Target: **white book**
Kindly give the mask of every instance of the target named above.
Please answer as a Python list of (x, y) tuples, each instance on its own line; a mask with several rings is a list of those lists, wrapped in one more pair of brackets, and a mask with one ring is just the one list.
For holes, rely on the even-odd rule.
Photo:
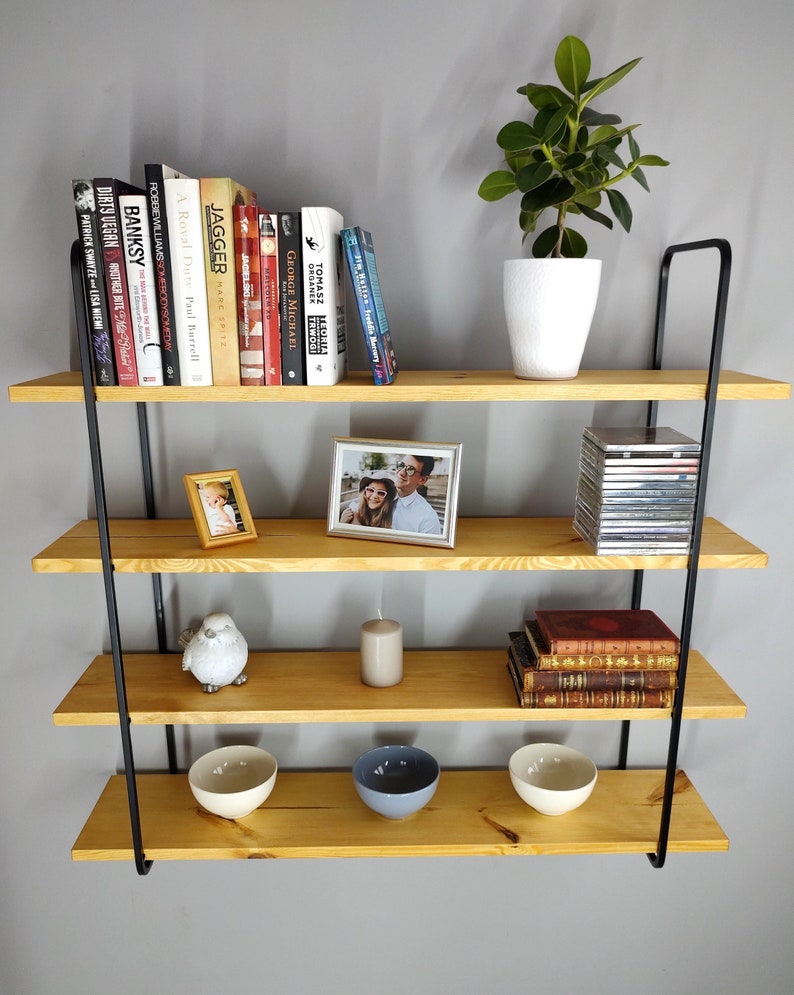
[(146, 196), (142, 194), (120, 194), (118, 200), (122, 239), (130, 305), (130, 313), (136, 356), (138, 386), (163, 386), (162, 348), (157, 310), (156, 288)]
[(340, 233), (343, 227), (343, 216), (336, 210), (326, 207), (301, 207), (304, 332), (306, 359), (306, 384), (312, 386), (333, 385), (345, 377), (347, 370), (347, 346), (342, 244)]
[(199, 180), (191, 178), (164, 178), (167, 222), (171, 253), (174, 294), (176, 333), (182, 386), (204, 386), (213, 384), (210, 344)]

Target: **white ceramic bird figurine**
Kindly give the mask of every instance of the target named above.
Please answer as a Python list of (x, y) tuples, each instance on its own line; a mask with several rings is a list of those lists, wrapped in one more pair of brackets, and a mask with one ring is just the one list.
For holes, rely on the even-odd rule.
[(206, 616), (198, 630), (186, 629), (180, 636), (179, 642), (184, 648), (182, 669), (191, 672), (201, 684), (205, 692), (212, 693), (229, 684), (238, 685), (245, 683), (247, 679), (244, 669), (248, 656), (247, 642), (228, 614), (217, 612)]

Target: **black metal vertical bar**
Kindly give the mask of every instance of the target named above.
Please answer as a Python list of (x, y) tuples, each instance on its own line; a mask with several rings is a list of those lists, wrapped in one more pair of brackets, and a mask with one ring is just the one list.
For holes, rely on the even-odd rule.
[(723, 239), (712, 239), (672, 246), (666, 251), (662, 267), (663, 271), (668, 270), (673, 255), (680, 252), (716, 248), (720, 255), (720, 265), (701, 436), (701, 459), (696, 490), (695, 511), (685, 590), (680, 636), (679, 680), (672, 716), (657, 852), (647, 855), (653, 866), (659, 868), (664, 865), (667, 850), (677, 767), (677, 762), (695, 596), (705, 508), (705, 500), (717, 397), (731, 264), (731, 251), (729, 243)]
[[(150, 442), (146, 406), (144, 402), (137, 402), (136, 406), (141, 457), (146, 513), (148, 519), (156, 519), (156, 512)], [(161, 654), (167, 653), (167, 642), (162, 584), (162, 579), (159, 573), (152, 574), (153, 596), (158, 648)], [(167, 724), (165, 730), (169, 769), (170, 773), (177, 773), (176, 745), (173, 725)]]
[(126, 690), (112, 558), (98, 421), (92, 374), (91, 347), (87, 319), (87, 298), (79, 243), (74, 241), (71, 252), (71, 271), (89, 441), (99, 540), (112, 655), (132, 838), (136, 869), (141, 876), (147, 874), (153, 861), (146, 860), (143, 847), (132, 740)]

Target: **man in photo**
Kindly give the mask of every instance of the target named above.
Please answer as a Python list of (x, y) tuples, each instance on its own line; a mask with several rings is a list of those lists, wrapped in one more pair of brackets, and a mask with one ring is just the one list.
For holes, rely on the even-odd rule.
[(395, 466), (395, 480), (399, 496), (394, 509), (392, 520), (392, 528), (399, 531), (435, 535), (441, 535), (441, 527), (437, 513), (423, 496), (417, 490), (426, 484), (435, 466), (435, 458), (431, 456), (406, 455), (398, 456)]

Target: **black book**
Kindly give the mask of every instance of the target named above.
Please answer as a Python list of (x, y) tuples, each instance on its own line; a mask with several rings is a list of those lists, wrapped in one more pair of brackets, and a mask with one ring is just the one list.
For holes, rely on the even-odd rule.
[(301, 217), (300, 211), (278, 212), (278, 248), (279, 312), (280, 318), (282, 381), (284, 385), (302, 385), (306, 383), (305, 369), (306, 365), (305, 342), (303, 331), (302, 258)]

